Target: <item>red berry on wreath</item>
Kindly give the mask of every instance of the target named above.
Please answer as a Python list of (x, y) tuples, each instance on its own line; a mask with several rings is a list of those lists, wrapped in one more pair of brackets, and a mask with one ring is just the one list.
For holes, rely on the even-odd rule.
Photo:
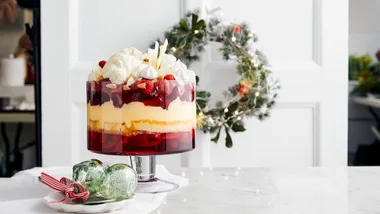
[(249, 89), (251, 85), (250, 83), (245, 81), (241, 81), (238, 86), (237, 88), (238, 94), (241, 96), (245, 96), (243, 95), (249, 94)]
[(105, 66), (106, 62), (107, 61), (103, 60), (99, 62), (98, 65), (102, 68)]
[(380, 63), (380, 48), (376, 54), (377, 59)]
[(241, 29), (241, 25), (237, 25), (233, 27), (232, 30), (236, 33), (240, 33)]
[(164, 79), (167, 80), (175, 80), (175, 78), (173, 74), (168, 74), (164, 76)]

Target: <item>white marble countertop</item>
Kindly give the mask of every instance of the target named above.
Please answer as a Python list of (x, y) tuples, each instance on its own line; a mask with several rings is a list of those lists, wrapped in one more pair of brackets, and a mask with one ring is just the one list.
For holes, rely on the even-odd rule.
[[(201, 169), (184, 169), (176, 173), (188, 178), (190, 182), (188, 186), (168, 194), (161, 204), (153, 213), (162, 214), (193, 213), (230, 213), (243, 214), (247, 213), (264, 214), (268, 213), (273, 214), (374, 214), (380, 213), (380, 166), (370, 168), (315, 168), (281, 169), (256, 168), (246, 169), (235, 168)], [(16, 183), (10, 179), (0, 179), (0, 213), (56, 213), (42, 203), (41, 198), (46, 195), (46, 189), (41, 188), (40, 184), (35, 184), (13, 195), (8, 193)], [(125, 213), (121, 210), (116, 213)]]

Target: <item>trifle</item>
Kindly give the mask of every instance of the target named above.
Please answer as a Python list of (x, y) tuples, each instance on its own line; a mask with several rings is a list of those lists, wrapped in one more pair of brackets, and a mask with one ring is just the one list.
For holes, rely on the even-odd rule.
[(195, 84), (195, 73), (190, 70), (182, 62), (172, 55), (166, 54), (167, 41), (161, 46), (156, 42), (154, 49), (148, 49), (148, 53), (142, 53), (134, 48), (127, 48), (113, 55), (106, 61), (100, 61), (90, 74), (87, 83), (87, 107), (88, 141), (88, 150), (97, 153), (114, 155), (147, 156), (185, 152), (194, 148), (196, 106), (194, 98)]

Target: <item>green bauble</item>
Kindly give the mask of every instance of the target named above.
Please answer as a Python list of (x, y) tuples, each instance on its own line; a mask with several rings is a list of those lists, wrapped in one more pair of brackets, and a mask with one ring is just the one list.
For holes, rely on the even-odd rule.
[(125, 164), (116, 164), (107, 168), (102, 176), (101, 180), (100, 189), (97, 195), (110, 199), (122, 200), (130, 198), (134, 193), (137, 186), (137, 174), (129, 165)]
[(90, 159), (92, 160), (84, 161), (73, 166), (73, 181), (74, 181), (80, 184), (87, 190), (90, 192), (90, 196), (94, 195), (99, 189), (99, 186), (101, 182), (101, 178), (103, 173), (104, 173), (104, 169), (103, 165), (101, 161), (94, 159)]

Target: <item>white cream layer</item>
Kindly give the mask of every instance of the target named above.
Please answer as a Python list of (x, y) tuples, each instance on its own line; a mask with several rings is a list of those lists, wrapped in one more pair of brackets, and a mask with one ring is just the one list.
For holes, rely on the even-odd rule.
[(105, 103), (100, 106), (91, 106), (88, 102), (87, 109), (88, 126), (93, 130), (117, 134), (121, 133), (125, 135), (133, 134), (137, 131), (160, 132), (168, 132), (189, 131), (195, 128), (196, 120), (196, 107), (195, 102), (190, 103), (186, 102), (183, 102), (178, 98), (172, 102), (171, 102), (167, 110), (154, 106), (146, 106), (141, 102), (133, 102), (123, 105), (122, 108), (115, 108), (111, 101)]

